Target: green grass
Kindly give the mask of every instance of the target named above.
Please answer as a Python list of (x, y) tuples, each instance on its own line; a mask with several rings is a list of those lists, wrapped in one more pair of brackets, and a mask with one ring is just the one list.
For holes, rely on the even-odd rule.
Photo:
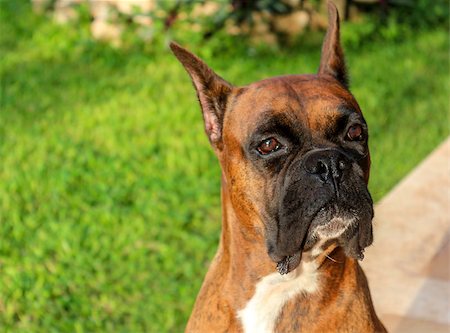
[[(181, 332), (187, 319), (209, 262), (216, 248), (220, 229), (220, 170), (206, 139), (194, 91), (184, 71), (167, 49), (156, 52), (141, 52), (136, 49), (117, 50), (92, 41), (87, 29), (53, 24), (48, 19), (30, 14), (28, 7), (2, 2), (0, 18), (1, 85), (0, 116), (0, 328), (8, 332)], [(372, 160), (371, 191), (377, 201), (448, 135), (448, 36), (445, 30), (419, 33), (399, 43), (381, 41), (347, 53), (352, 79), (352, 90), (360, 103), (370, 127)], [(274, 74), (314, 72), (318, 64), (320, 44), (300, 46), (280, 51), (256, 49), (249, 53), (245, 47), (214, 57), (205, 50), (195, 49), (222, 75), (235, 84), (245, 84)]]

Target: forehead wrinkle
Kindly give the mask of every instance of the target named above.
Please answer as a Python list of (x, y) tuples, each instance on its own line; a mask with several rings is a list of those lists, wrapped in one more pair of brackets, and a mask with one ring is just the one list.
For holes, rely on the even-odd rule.
[(319, 104), (315, 103), (314, 104), (316, 107), (308, 110), (308, 119), (310, 119), (311, 128), (315, 131), (325, 132), (328, 129), (337, 125), (340, 120), (344, 117), (347, 119), (353, 114), (359, 114), (358, 110), (353, 109), (353, 107), (344, 102), (334, 106), (334, 101), (330, 100), (330, 104), (326, 103), (326, 99), (324, 99), (324, 103), (320, 103), (323, 105), (316, 106)]
[(307, 118), (312, 129), (314, 129), (319, 125), (325, 120), (330, 120), (337, 116), (339, 112), (338, 108), (336, 107), (335, 98), (319, 97), (314, 96), (314, 98), (308, 98), (306, 107), (307, 113)]
[(343, 114), (349, 116), (353, 114), (357, 114), (361, 115), (361, 110), (358, 108), (360, 107), (356, 108), (352, 105), (348, 105), (347, 103), (342, 103), (336, 108)]
[[(284, 90), (277, 92), (278, 89), (257, 89), (252, 91), (247, 91), (242, 94), (247, 96), (247, 99), (242, 99), (242, 95), (238, 98), (234, 100), (234, 106), (239, 106), (239, 110), (241, 108), (251, 111), (246, 113), (250, 116), (259, 113), (264, 109), (268, 110), (269, 109), (273, 112), (277, 113), (286, 111), (288, 109), (292, 109), (293, 104), (297, 104), (301, 105), (301, 103), (297, 96), (292, 94), (292, 92)], [(229, 111), (234, 111), (238, 107), (234, 107)]]
[[(295, 113), (296, 110), (292, 108), (292, 106), (289, 102), (287, 106), (288, 107), (293, 115), (303, 114), (304, 112), (304, 103), (297, 92), (290, 83), (289, 81), (283, 81), (283, 84), (287, 91), (290, 99), (294, 99), (295, 100), (298, 107), (296, 112)], [(305, 125), (309, 128), (309, 120), (307, 116), (305, 118), (304, 116), (300, 118), (305, 119), (306, 123)]]
[(293, 123), (286, 113), (277, 113), (270, 109), (266, 109), (266, 111), (263, 111), (258, 117), (256, 122), (258, 130), (261, 131), (272, 129), (272, 127), (276, 127), (278, 125), (282, 125), (292, 127)]
[(233, 107), (229, 111), (237, 116), (227, 117), (232, 122), (227, 122), (228, 125), (236, 129), (236, 133), (240, 133), (239, 136), (243, 138), (248, 137), (254, 130), (257, 124), (259, 131), (263, 130), (272, 131), (277, 129), (277, 125), (284, 126), (285, 130), (290, 127), (292, 133), (297, 133), (290, 136), (297, 137), (298, 132), (307, 132), (308, 127), (302, 100), (301, 89), (298, 93), (295, 88), (282, 80), (272, 81), (270, 87), (264, 84), (265, 88), (255, 89), (247, 86), (245, 91), (237, 98), (234, 99)]

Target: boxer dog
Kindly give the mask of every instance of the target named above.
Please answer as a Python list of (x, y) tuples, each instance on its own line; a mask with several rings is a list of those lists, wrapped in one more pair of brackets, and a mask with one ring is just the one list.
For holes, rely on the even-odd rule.
[(323, 45), (319, 70), (317, 75), (290, 75), (270, 78), (242, 87), (235, 87), (216, 74), (199, 58), (175, 43), (170, 44), (171, 49), (191, 77), (202, 110), (206, 133), (222, 168), (222, 195), (223, 217), (221, 238), (217, 253), (210, 266), (187, 325), (186, 332), (359, 332), (386, 332), (375, 313), (366, 278), (357, 260), (363, 258), (363, 249), (372, 243), (373, 202), (367, 188), (370, 166), (368, 143), (368, 128), (357, 102), (350, 91), (339, 34), (339, 16), (334, 4), (328, 3), (329, 26)]

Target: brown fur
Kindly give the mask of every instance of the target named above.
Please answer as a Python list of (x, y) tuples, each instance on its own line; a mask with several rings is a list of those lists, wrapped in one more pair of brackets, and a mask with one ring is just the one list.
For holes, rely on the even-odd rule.
[[(242, 327), (237, 315), (254, 294), (256, 285), (261, 278), (275, 271), (275, 263), (268, 257), (265, 241), (265, 226), (263, 220), (264, 206), (273, 199), (273, 193), (266, 193), (268, 180), (256, 172), (243, 151), (242, 144), (248, 138), (259, 118), (266, 112), (283, 115), (288, 121), (308, 126), (316, 141), (324, 140), (324, 133), (335, 124), (339, 116), (338, 107), (345, 106), (361, 112), (357, 103), (349, 91), (343, 56), (339, 41), (339, 18), (334, 5), (329, 5), (330, 25), (322, 51), (322, 58), (318, 75), (295, 75), (272, 78), (251, 84), (245, 87), (234, 87), (218, 76), (198, 58), (176, 44), (171, 45), (172, 50), (185, 67), (192, 79), (202, 108), (206, 132), (222, 167), (222, 199), (223, 215), (221, 239), (217, 253), (206, 276), (187, 326), (186, 332), (242, 332)], [(316, 293), (296, 296), (285, 305), (276, 325), (276, 332), (385, 332), (384, 328), (375, 314), (365, 276), (357, 262), (345, 256), (343, 250), (334, 243), (316, 259), (319, 266), (319, 287)], [(366, 182), (369, 176), (370, 158), (368, 155), (361, 163)]]
[(277, 324), (276, 332), (360, 332), (386, 332), (375, 313), (371, 300), (366, 278), (358, 263), (353, 259), (348, 259), (340, 248), (335, 248), (329, 257), (320, 257), (316, 260), (321, 262), (319, 270), (321, 274), (319, 292), (306, 296), (299, 296), (289, 301), (285, 306)]

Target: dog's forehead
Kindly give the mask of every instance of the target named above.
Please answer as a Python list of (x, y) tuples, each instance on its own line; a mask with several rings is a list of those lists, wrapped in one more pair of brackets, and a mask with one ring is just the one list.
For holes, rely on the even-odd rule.
[(313, 131), (322, 129), (334, 123), (334, 119), (340, 117), (343, 109), (352, 111), (360, 112), (359, 106), (350, 92), (343, 87), (335, 79), (314, 75), (291, 75), (287, 76), (276, 77), (256, 82), (236, 90), (227, 121), (227, 126), (237, 128), (239, 133), (248, 134), (255, 126), (264, 121), (267, 114), (275, 117), (281, 115), (296, 123), (300, 122)]

